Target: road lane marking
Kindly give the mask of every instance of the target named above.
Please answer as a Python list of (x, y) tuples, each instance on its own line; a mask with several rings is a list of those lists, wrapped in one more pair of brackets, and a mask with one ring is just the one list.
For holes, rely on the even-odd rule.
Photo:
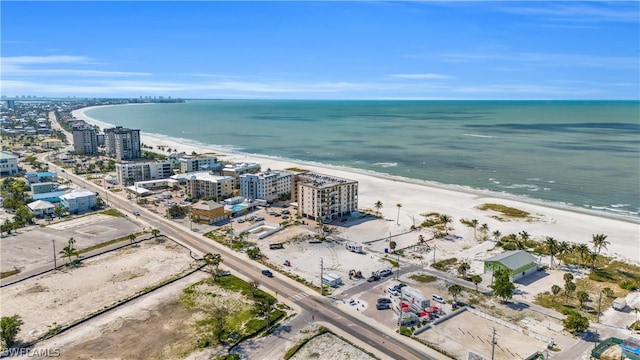
[(300, 300), (310, 295), (308, 294), (304, 292), (291, 296), (288, 297), (291, 301), (296, 302), (294, 301)]

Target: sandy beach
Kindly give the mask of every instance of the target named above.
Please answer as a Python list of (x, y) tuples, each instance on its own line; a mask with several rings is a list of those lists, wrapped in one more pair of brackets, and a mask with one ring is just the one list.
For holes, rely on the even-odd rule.
[[(424, 219), (420, 214), (436, 212), (453, 217), (454, 234), (465, 237), (473, 237), (473, 230), (460, 223), (460, 219), (477, 219), (479, 224), (487, 224), (491, 232), (499, 230), (503, 235), (525, 231), (534, 239), (542, 240), (549, 235), (559, 241), (590, 244), (593, 234), (606, 234), (611, 244), (601, 253), (625, 259), (631, 262), (640, 263), (640, 225), (635, 222), (612, 218), (604, 215), (592, 214), (576, 209), (546, 206), (530, 202), (504, 198), (489, 192), (459, 191), (432, 186), (419, 180), (413, 181), (351, 169), (308, 163), (286, 161), (263, 156), (234, 153), (226, 149), (213, 146), (207, 147), (181, 143), (177, 140), (149, 133), (142, 129), (141, 134), (141, 142), (154, 147), (163, 146), (187, 153), (215, 153), (221, 160), (239, 162), (255, 162), (260, 164), (263, 170), (269, 168), (274, 170), (297, 167), (359, 181), (359, 209), (374, 209), (374, 205), (378, 200), (384, 204), (381, 210), (382, 216), (387, 219), (385, 233), (400, 233), (408, 230), (414, 222), (418, 224)], [(494, 217), (497, 213), (480, 210), (478, 206), (489, 203), (500, 204), (529, 212), (532, 216), (525, 220), (515, 220), (501, 221)], [(73, 116), (103, 129), (114, 126), (89, 117), (85, 113), (90, 107), (73, 111)], [(402, 205), (398, 210), (397, 203)]]

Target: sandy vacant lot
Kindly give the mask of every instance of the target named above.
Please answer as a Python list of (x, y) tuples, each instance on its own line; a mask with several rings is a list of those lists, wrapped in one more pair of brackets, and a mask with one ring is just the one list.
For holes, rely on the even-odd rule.
[(0, 255), (1, 253), (0, 267), (2, 271), (12, 270), (16, 267), (24, 271), (42, 265), (53, 262), (53, 240), (55, 243), (57, 256), (60, 260), (60, 250), (68, 244), (68, 240), (73, 237), (76, 241), (74, 247), (79, 250), (114, 239), (126, 236), (130, 234), (142, 231), (142, 227), (128, 219), (100, 214), (93, 214), (74, 219), (52, 223), (44, 227), (32, 227), (25, 231), (21, 229), (19, 234), (15, 234), (1, 239)]
[(334, 335), (330, 333), (326, 333), (311, 340), (294, 355), (291, 359), (296, 360), (305, 360), (310, 359), (325, 360), (333, 360), (338, 359), (342, 360), (353, 359), (376, 359)]
[(129, 247), (84, 261), (80, 267), (60, 271), (33, 278), (2, 289), (0, 311), (4, 315), (19, 314), (24, 322), (18, 338), (25, 340), (33, 340), (48, 331), (51, 327), (67, 324), (84, 317), (129, 296), (143, 289), (189, 269), (195, 263), (187, 251), (169, 240), (159, 244), (154, 241), (147, 241), (136, 247)]
[(418, 337), (435, 344), (459, 358), (467, 358), (467, 352), (473, 352), (487, 358), (491, 358), (491, 351), (492, 327), (496, 330), (497, 345), (495, 349), (495, 359), (501, 359), (508, 360), (525, 358), (537, 351), (543, 351), (546, 347), (546, 343), (514, 330), (466, 311), (446, 321), (445, 321), (418, 335)]

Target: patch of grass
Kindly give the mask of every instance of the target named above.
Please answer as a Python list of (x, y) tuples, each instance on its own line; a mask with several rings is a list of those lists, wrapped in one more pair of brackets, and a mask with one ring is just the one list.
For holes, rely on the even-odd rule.
[(435, 276), (423, 274), (414, 274), (408, 277), (411, 278), (411, 279), (421, 283), (428, 283), (436, 281), (437, 279)]
[(13, 270), (2, 272), (0, 274), (0, 279), (1, 279), (15, 275), (21, 272), (19, 269), (15, 269)]
[(482, 204), (477, 208), (484, 211), (489, 210), (498, 212), (508, 217), (517, 218), (526, 218), (530, 216), (528, 212), (514, 208), (508, 207), (504, 205), (490, 203), (488, 204)]
[(289, 167), (291, 168), (285, 168), (286, 171), (297, 172), (301, 173), (306, 172), (310, 171), (309, 170), (301, 168), (293, 167)]
[(115, 193), (120, 192), (123, 190), (119, 188), (112, 188), (114, 189), (110, 189), (110, 191)]
[(457, 258), (448, 258), (450, 259), (445, 259), (432, 264), (431, 267), (432, 267), (441, 271), (446, 271), (450, 269), (451, 267), (457, 263)]
[(214, 360), (240, 360), (240, 356), (237, 354), (228, 354), (226, 355), (220, 356), (213, 359)]
[[(81, 254), (85, 253), (101, 248), (106, 247), (113, 244), (125, 241), (129, 241), (129, 235), (122, 237), (105, 242), (98, 244), (82, 249), (78, 250), (78, 253)], [(139, 232), (134, 234), (138, 237), (145, 234), (145, 232)]]
[(98, 213), (102, 214), (117, 217), (125, 217), (123, 213), (116, 209), (109, 209), (105, 210)]
[(397, 268), (399, 264), (399, 262), (391, 259), (386, 256), (385, 256), (384, 260), (385, 260), (391, 264), (393, 268), (394, 267)]

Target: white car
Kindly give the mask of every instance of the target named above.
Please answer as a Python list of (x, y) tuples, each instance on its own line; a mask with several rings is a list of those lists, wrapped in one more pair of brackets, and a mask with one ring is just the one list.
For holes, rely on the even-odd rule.
[(433, 294), (432, 297), (433, 300), (437, 302), (442, 304), (446, 304), (445, 300), (440, 296), (436, 294)]

